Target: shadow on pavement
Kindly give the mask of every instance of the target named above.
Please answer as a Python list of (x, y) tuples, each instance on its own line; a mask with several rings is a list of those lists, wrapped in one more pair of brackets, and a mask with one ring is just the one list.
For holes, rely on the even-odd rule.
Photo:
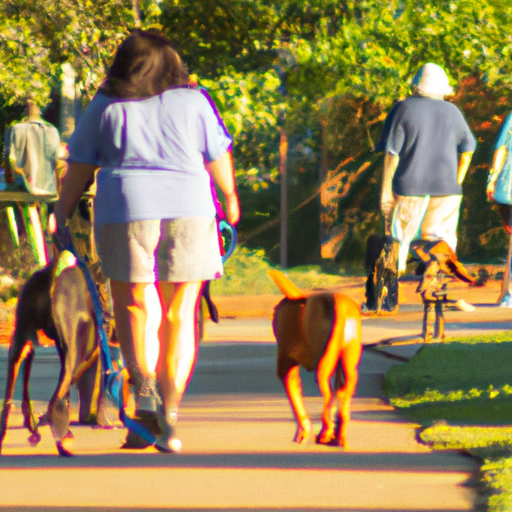
[(65, 459), (50, 455), (46, 456), (30, 456), (26, 455), (4, 456), (0, 457), (0, 468), (4, 470), (37, 468), (42, 470), (47, 469), (86, 468), (166, 468), (196, 468), (281, 469), (300, 468), (306, 470), (345, 470), (362, 471), (366, 470), (395, 472), (399, 471), (416, 472), (426, 470), (430, 471), (455, 472), (462, 470), (456, 459), (449, 460), (436, 458), (430, 453), (365, 453), (343, 452), (335, 448), (332, 452), (310, 453), (274, 453), (266, 451), (265, 453), (253, 453), (163, 454), (151, 452), (141, 453), (110, 453), (106, 455), (81, 455)]

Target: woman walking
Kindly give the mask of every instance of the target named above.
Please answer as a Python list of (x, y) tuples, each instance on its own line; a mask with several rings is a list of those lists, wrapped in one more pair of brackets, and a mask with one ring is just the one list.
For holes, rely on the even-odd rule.
[[(103, 271), (111, 283), (116, 329), (136, 397), (136, 417), (149, 425), (156, 415), (158, 426), (156, 448), (168, 452), (176, 451), (180, 445), (175, 433), (178, 407), (194, 366), (197, 347), (196, 313), (204, 281), (219, 278), (223, 272), (215, 218), (215, 209), (210, 187), (210, 173), (224, 196), (228, 221), (234, 225), (239, 221), (240, 211), (230, 149), (232, 142), (208, 100), (199, 90), (188, 87), (188, 73), (179, 56), (165, 37), (156, 31), (135, 30), (119, 46), (105, 81), (83, 114), (69, 144), (69, 167), (55, 211), (58, 228), (62, 229), (74, 210), (83, 192), (96, 175), (97, 190), (94, 207), (94, 229)], [(147, 312), (145, 288), (155, 283), (162, 309), (162, 318), (159, 330), (159, 354), (155, 378), (146, 364), (145, 331)], [(130, 448), (134, 437), (129, 435), (126, 444)], [(161, 398), (164, 403), (159, 408), (154, 405)]]

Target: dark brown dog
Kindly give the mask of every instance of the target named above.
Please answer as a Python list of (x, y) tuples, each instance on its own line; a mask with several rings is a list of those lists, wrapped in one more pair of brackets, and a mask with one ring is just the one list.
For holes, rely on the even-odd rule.
[[(350, 418), (350, 405), (358, 380), (358, 368), (362, 352), (361, 335), (361, 314), (359, 305), (351, 298), (341, 293), (323, 292), (307, 294), (301, 290), (279, 271), (273, 269), (267, 273), (286, 297), (275, 308), (273, 320), (274, 333), (278, 344), (277, 373), (284, 386), (297, 422), (297, 430), (293, 441), (303, 444), (309, 440), (312, 429), (311, 420), (304, 405), (299, 367), (316, 372), (318, 386), (323, 398), (322, 427), (316, 438), (316, 443), (347, 447), (347, 428)], [(334, 375), (334, 386), (330, 385)]]
[(21, 363), (25, 361), (23, 381), (22, 411), (24, 418), (24, 424), (32, 434), (29, 440), (32, 444), (37, 444), (41, 438), (30, 402), (29, 391), (29, 378), (34, 355), (34, 345), (38, 344), (37, 330), (42, 330), (48, 338), (53, 339), (62, 365), (56, 389), (48, 405), (44, 420), (50, 425), (59, 455), (70, 456), (70, 452), (64, 447), (65, 440), (72, 437), (69, 432), (69, 415), (67, 399), (71, 385), (75, 383), (98, 362), (99, 350), (96, 321), (87, 282), (82, 269), (73, 262), (74, 257), (66, 251), (61, 254), (57, 262), (35, 272), (27, 281), (21, 291), (17, 304), (15, 326), (8, 357), (8, 370), (4, 402), (0, 420), (0, 453), (6, 432), (9, 413), (11, 408), (14, 389)]

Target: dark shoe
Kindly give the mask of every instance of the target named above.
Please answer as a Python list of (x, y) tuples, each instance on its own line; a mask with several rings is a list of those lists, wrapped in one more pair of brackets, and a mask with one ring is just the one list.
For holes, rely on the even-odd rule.
[(180, 452), (182, 448), (182, 444), (180, 440), (176, 437), (175, 427), (174, 425), (176, 420), (173, 420), (172, 424), (169, 423), (163, 415), (158, 415), (158, 422), (160, 429), (160, 434), (157, 438), (155, 445), (156, 449), (161, 452), (166, 453), (175, 453)]
[[(137, 411), (136, 416), (132, 419), (136, 422), (139, 423), (150, 432), (153, 436), (158, 437), (162, 435), (162, 431), (156, 414), (148, 411)], [(144, 449), (154, 444), (147, 441), (137, 434), (129, 430), (125, 441), (121, 447), (123, 449)]]

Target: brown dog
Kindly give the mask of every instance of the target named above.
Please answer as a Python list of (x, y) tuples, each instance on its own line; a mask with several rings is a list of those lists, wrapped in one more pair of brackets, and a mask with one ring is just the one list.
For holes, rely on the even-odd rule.
[[(267, 273), (286, 297), (274, 308), (273, 327), (278, 347), (277, 374), (283, 383), (297, 423), (297, 429), (294, 441), (302, 444), (309, 440), (312, 428), (311, 420), (304, 405), (299, 367), (303, 367), (308, 371), (315, 371), (319, 389), (323, 398), (322, 427), (316, 438), (316, 443), (347, 447), (347, 426), (350, 419), (350, 405), (358, 380), (358, 368), (362, 352), (361, 335), (361, 314), (359, 305), (351, 298), (341, 293), (323, 292), (305, 293), (280, 272), (273, 269)], [(331, 382), (334, 375), (334, 392)]]
[(99, 349), (95, 316), (90, 294), (83, 270), (79, 267), (71, 253), (64, 251), (56, 263), (51, 264), (35, 272), (24, 285), (19, 296), (16, 311), (15, 328), (8, 355), (8, 370), (4, 402), (0, 420), (0, 453), (6, 432), (9, 413), (15, 384), (21, 364), (25, 360), (23, 384), (22, 411), (24, 418), (24, 424), (32, 434), (28, 441), (36, 445), (40, 440), (39, 425), (35, 420), (29, 397), (29, 384), (30, 372), (34, 354), (34, 345), (38, 343), (37, 331), (42, 330), (49, 338), (54, 340), (61, 364), (61, 369), (57, 387), (48, 405), (44, 420), (50, 425), (59, 455), (64, 456), (72, 455), (64, 446), (65, 439), (72, 437), (69, 433), (69, 413), (67, 403), (68, 393), (72, 384), (76, 383), (98, 360)]

